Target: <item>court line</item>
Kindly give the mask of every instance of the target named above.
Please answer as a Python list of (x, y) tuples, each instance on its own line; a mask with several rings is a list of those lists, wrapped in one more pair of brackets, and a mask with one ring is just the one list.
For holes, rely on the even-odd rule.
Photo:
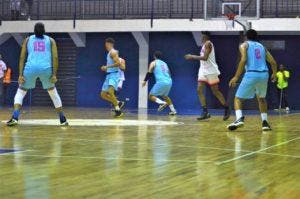
[(33, 150), (19, 150), (21, 151), (11, 152), (0, 154), (0, 156), (5, 156), (17, 154), (23, 153), (31, 151), (35, 151)]
[[(109, 160), (119, 160), (136, 161), (154, 161), (154, 159), (140, 158), (108, 158), (104, 157), (88, 156), (70, 156), (72, 155), (64, 156), (66, 155), (57, 156), (41, 155), (35, 154), (31, 155), (19, 154), (20, 156), (29, 157), (33, 157), (50, 158), (72, 158), (77, 159), (75, 158), (84, 159), (99, 159), (104, 160), (102, 159)], [(191, 163), (213, 163), (216, 161), (205, 160), (201, 161), (183, 160), (168, 160), (164, 159), (166, 160), (160, 160), (158, 161), (169, 162), (174, 162)], [(6, 154), (9, 155), (13, 155), (11, 154)]]
[(245, 157), (250, 156), (254, 154), (259, 153), (263, 151), (265, 151), (269, 149), (274, 148), (279, 146), (284, 145), (293, 141), (300, 139), (300, 137), (298, 137), (284, 142), (278, 143), (280, 144), (273, 145), (269, 147), (264, 148), (259, 150), (248, 153), (234, 158), (219, 162), (215, 163), (218, 165), (226, 164), (227, 163), (241, 159)]

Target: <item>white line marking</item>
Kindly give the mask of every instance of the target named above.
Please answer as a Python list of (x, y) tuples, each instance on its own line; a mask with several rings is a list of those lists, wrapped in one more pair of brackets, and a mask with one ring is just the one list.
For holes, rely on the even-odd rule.
[[(84, 159), (97, 159), (114, 160), (120, 160), (137, 161), (154, 161), (154, 159), (150, 159), (144, 158), (146, 159), (140, 158), (108, 158), (104, 157), (88, 156), (70, 156), (72, 155), (66, 156), (63, 155), (61, 156), (42, 155), (38, 155), (32, 154), (34, 155), (29, 155), (19, 154), (20, 156), (29, 157), (33, 157), (50, 158), (72, 158), (77, 159), (75, 158)], [(215, 161), (204, 161), (206, 160), (200, 161), (182, 160), (161, 160), (159, 161), (170, 162), (174, 162), (191, 163), (212, 163)], [(9, 154), (12, 155), (14, 154)]]
[(250, 156), (254, 154), (259, 153), (263, 151), (265, 151), (269, 149), (274, 148), (279, 146), (284, 145), (290, 142), (300, 139), (300, 137), (298, 137), (284, 142), (278, 143), (280, 144), (273, 145), (269, 147), (268, 147), (255, 151), (239, 156), (231, 159), (215, 163), (218, 165), (220, 165), (228, 163), (236, 160), (241, 159), (245, 157)]

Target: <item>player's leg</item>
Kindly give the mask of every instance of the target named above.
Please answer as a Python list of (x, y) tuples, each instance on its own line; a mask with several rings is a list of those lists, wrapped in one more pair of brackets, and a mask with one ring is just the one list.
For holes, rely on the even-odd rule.
[(117, 98), (116, 99), (115, 93), (115, 89), (116, 91), (115, 87), (111, 86), (109, 86), (108, 92), (110, 100), (111, 98), (111, 103), (112, 103), (115, 109), (115, 117), (122, 117), (124, 114), (120, 109)]
[(165, 86), (164, 84), (160, 82), (156, 82), (152, 89), (151, 90), (149, 96), (149, 100), (153, 102), (158, 104), (159, 106), (158, 111), (161, 111), (167, 107), (168, 105), (165, 101), (161, 100), (158, 96), (163, 96), (164, 92)]
[(171, 115), (173, 116), (177, 114), (177, 112), (171, 99), (167, 96), (164, 96), (162, 97), (169, 107), (171, 112), (168, 114)]
[(223, 95), (219, 89), (219, 88), (218, 84), (214, 84), (212, 85), (211, 86), (211, 90), (213, 94), (219, 101), (223, 107), (224, 109), (224, 113), (223, 120), (225, 121), (229, 119), (230, 115), (229, 106), (227, 104), (225, 99)]
[(49, 95), (52, 101), (57, 113), (58, 114), (61, 125), (68, 125), (68, 123), (63, 111), (62, 101), (61, 100), (60, 96), (57, 91), (56, 87), (52, 87), (52, 88), (47, 89)]
[(248, 78), (244, 77), (236, 93), (236, 95), (234, 101), (234, 105), (236, 117), (236, 119), (234, 122), (227, 126), (228, 129), (232, 131), (237, 129), (244, 126), (244, 117), (242, 111), (242, 106), (243, 100), (248, 99), (255, 97), (255, 79), (253, 78)]
[(14, 100), (14, 108), (13, 113), (11, 119), (7, 122), (7, 126), (13, 126), (17, 125), (19, 119), (20, 111), (21, 108), (23, 104), (23, 101), (26, 95), (28, 90), (35, 88), (36, 80), (38, 76), (37, 75), (35, 72), (35, 71), (25, 69), (23, 73), (23, 74), (25, 81), (22, 85), (20, 85), (15, 95)]
[(198, 83), (197, 91), (200, 103), (201, 103), (202, 108), (202, 112), (199, 118), (196, 119), (199, 120), (204, 120), (210, 118), (210, 114), (208, 112), (204, 90), (206, 86), (206, 82), (203, 81), (203, 78), (202, 80), (200, 79)]
[(271, 128), (268, 122), (268, 117), (267, 113), (268, 107), (267, 102), (265, 98), (266, 98), (268, 83), (268, 78), (264, 79), (257, 79), (256, 82), (256, 96), (258, 101), (260, 113), (261, 113), (262, 125), (262, 130), (265, 131), (270, 131), (271, 129)]
[(123, 83), (124, 81), (123, 80), (119, 80), (117, 92), (116, 90), (115, 95), (118, 101), (118, 106), (119, 104), (120, 109), (123, 109), (125, 105), (125, 102), (118, 99), (120, 98), (118, 97), (120, 92), (121, 92), (121, 91), (123, 87)]
[(288, 94), (287, 93), (287, 88), (284, 88), (283, 91), (283, 98), (284, 106), (287, 114), (288, 113), (290, 112), (289, 104), (287, 98)]

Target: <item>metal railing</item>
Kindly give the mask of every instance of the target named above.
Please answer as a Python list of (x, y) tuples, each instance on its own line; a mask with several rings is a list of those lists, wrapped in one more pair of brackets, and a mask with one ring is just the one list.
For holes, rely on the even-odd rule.
[[(26, 0), (20, 0), (21, 4), (19, 11), (20, 11), (18, 19), (21, 20), (25, 20), (29, 18), (35, 20), (52, 20), (75, 19), (129, 19), (174, 18), (203, 18), (204, 9), (202, 0), (31, 0), (34, 2), (30, 7)], [(300, 16), (300, 0), (261, 0), (261, 17), (293, 17)], [(11, 0), (0, 0), (0, 20), (12, 20), (12, 13)]]

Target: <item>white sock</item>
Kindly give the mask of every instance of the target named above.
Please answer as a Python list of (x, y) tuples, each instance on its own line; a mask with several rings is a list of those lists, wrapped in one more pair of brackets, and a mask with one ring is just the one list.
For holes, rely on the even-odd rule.
[(162, 99), (156, 98), (155, 102), (159, 104), (159, 105), (166, 104), (166, 102), (161, 100)]
[(176, 112), (176, 111), (173, 104), (172, 104), (170, 105), (169, 106), (169, 107), (172, 112)]
[(120, 110), (120, 108), (117, 104), (117, 106), (115, 106), (115, 110), (118, 111)]
[(242, 110), (238, 110), (234, 111), (236, 112), (236, 117), (237, 121), (239, 119), (243, 116), (242, 114)]
[(261, 113), (261, 117), (262, 121), (267, 121), (268, 119), (267, 113)]
[(19, 88), (18, 89), (14, 99), (14, 104), (18, 104), (22, 105), (23, 104), (23, 100), (27, 93), (28, 92), (23, 90)]

